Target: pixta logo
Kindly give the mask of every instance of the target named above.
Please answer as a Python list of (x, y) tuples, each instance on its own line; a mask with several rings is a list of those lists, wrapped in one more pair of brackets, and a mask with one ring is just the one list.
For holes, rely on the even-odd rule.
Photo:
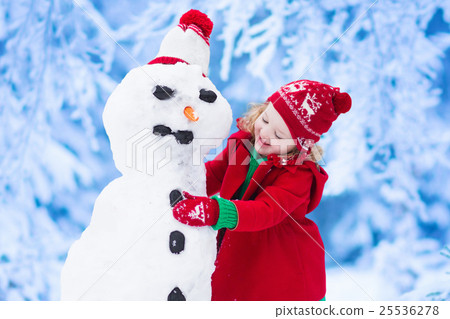
[(145, 173), (149, 175), (154, 175), (156, 169), (160, 169), (169, 163), (171, 160), (172, 151), (170, 145), (168, 145), (169, 139), (155, 135), (151, 129), (145, 128), (127, 140), (126, 145), (126, 165), (127, 167), (136, 169), (137, 171)]
[[(154, 175), (156, 171), (170, 163), (173, 158), (173, 151), (181, 152), (184, 161), (184, 165), (195, 166), (199, 166), (204, 165), (205, 157), (211, 149), (215, 149), (222, 145), (224, 139), (210, 138), (198, 138), (194, 139), (192, 131), (179, 131), (173, 132), (167, 127), (160, 125), (152, 129), (146, 128), (140, 131), (131, 137), (126, 141), (126, 166), (149, 175)], [(176, 150), (171, 148), (177, 147)], [(176, 140), (176, 144), (172, 143)]]
[[(255, 152), (254, 145), (252, 141), (248, 139), (242, 139), (238, 140), (234, 139), (223, 140), (222, 138), (194, 138), (191, 131), (179, 131), (173, 132), (167, 127), (158, 126), (158, 130), (146, 128), (129, 138), (126, 143), (126, 166), (149, 175), (154, 175), (156, 170), (158, 170), (170, 163), (173, 158), (173, 147), (176, 147), (177, 157), (179, 162), (181, 157), (183, 165), (194, 166), (199, 166), (204, 165), (205, 157), (210, 157), (206, 160), (226, 161), (228, 166), (239, 165), (249, 165), (252, 156), (264, 160), (261, 164), (266, 165), (266, 160), (270, 157), (264, 158)], [(307, 144), (302, 153), (286, 154), (278, 156), (276, 165), (302, 165), (304, 160), (312, 160), (323, 166), (325, 165), (320, 151), (315, 144), (311, 145)], [(235, 153), (239, 143), (247, 150), (247, 156), (238, 159)], [(278, 139), (272, 143), (276, 145), (281, 141)], [(225, 151), (215, 152), (210, 152), (210, 150), (221, 150)], [(224, 150), (227, 145), (228, 151)], [(180, 151), (183, 155), (180, 157)], [(172, 142), (176, 140), (176, 144)]]

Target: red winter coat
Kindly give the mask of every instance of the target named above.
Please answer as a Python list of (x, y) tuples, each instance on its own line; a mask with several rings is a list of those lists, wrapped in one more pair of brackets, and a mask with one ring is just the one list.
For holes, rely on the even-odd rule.
[[(218, 236), (218, 255), (215, 263), (216, 268), (212, 276), (212, 300), (321, 300), (325, 295), (325, 265), (323, 244), (316, 224), (304, 216), (317, 207), (321, 198), (324, 185), (328, 177), (325, 171), (310, 161), (306, 161), (301, 165), (279, 165), (279, 158), (275, 157), (259, 165), (253, 176), (256, 181), (252, 180), (241, 200), (233, 200), (238, 212), (238, 224), (234, 230), (220, 230)], [(250, 139), (251, 135), (243, 131), (239, 131), (228, 138), (227, 147), (215, 159), (206, 163), (208, 197), (220, 191), (220, 197), (227, 199), (234, 199), (248, 172), (249, 152), (241, 139)]]

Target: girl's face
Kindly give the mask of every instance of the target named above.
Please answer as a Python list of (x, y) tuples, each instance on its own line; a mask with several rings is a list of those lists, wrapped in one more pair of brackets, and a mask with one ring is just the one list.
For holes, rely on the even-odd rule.
[(270, 154), (284, 155), (294, 150), (296, 146), (294, 141), (287, 126), (282, 118), (270, 102), (265, 111), (259, 116), (255, 122), (255, 148), (258, 153), (263, 156), (266, 156)]

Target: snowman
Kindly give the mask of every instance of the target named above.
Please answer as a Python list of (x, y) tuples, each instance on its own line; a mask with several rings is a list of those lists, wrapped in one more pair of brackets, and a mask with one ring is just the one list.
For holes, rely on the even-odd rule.
[[(113, 92), (107, 102), (103, 115), (104, 125), (110, 140), (114, 161), (122, 176), (114, 180), (104, 189), (96, 200), (90, 224), (70, 249), (61, 276), (61, 299), (66, 300), (211, 300), (211, 280), (216, 254), (216, 232), (210, 228), (196, 228), (183, 225), (173, 218), (172, 207), (182, 199), (183, 190), (206, 197), (206, 177), (203, 157), (228, 135), (232, 120), (231, 108), (207, 76), (209, 61), (209, 36), (212, 30), (212, 23), (206, 15), (196, 10), (190, 10), (181, 17), (180, 24), (169, 32), (163, 40), (156, 58), (144, 66), (131, 70)], [(199, 212), (198, 218), (205, 217)]]

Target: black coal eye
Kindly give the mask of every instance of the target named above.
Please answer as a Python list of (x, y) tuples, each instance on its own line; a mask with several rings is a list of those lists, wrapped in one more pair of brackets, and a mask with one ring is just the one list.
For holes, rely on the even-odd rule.
[(215, 92), (210, 90), (202, 89), (201, 88), (199, 98), (204, 101), (208, 103), (214, 103), (217, 98), (217, 96)]
[(171, 98), (174, 94), (174, 90), (166, 86), (161, 86), (157, 85), (154, 90), (153, 95), (160, 100), (166, 100)]

